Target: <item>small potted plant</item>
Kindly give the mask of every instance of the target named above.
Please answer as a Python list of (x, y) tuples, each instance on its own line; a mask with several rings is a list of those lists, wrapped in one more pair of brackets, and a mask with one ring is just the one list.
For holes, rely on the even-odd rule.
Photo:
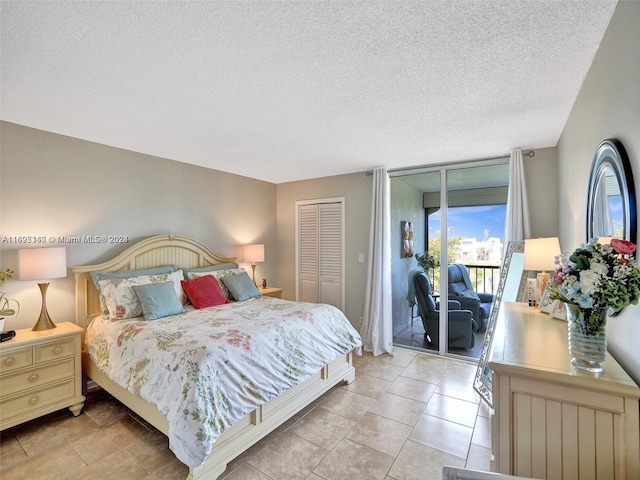
[[(2, 319), (6, 316), (10, 316), (16, 314), (17, 310), (19, 310), (19, 304), (17, 300), (9, 298), (5, 292), (0, 291), (0, 319)], [(11, 279), (14, 272), (8, 269), (6, 270), (0, 271), (0, 286), (3, 286), (7, 280)], [(10, 307), (15, 303), (16, 309)]]
[(434, 256), (429, 254), (427, 251), (422, 254), (417, 253), (414, 255), (420, 267), (427, 273), (429, 269), (439, 268), (440, 264), (439, 260)]

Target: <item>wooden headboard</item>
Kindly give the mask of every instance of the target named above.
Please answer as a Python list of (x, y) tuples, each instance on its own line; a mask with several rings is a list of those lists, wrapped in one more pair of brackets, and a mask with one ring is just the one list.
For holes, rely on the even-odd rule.
[(194, 268), (235, 262), (237, 257), (225, 257), (213, 252), (199, 242), (188, 237), (176, 235), (160, 235), (147, 238), (129, 247), (110, 260), (99, 264), (75, 267), (71, 269), (75, 276), (76, 322), (81, 327), (86, 328), (88, 318), (101, 313), (99, 294), (90, 275), (94, 271), (115, 271), (148, 268), (166, 265), (175, 265), (181, 268)]

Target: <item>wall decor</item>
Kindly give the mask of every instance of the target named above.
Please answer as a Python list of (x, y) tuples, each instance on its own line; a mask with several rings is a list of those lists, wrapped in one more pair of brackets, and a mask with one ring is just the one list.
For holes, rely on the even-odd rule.
[(414, 236), (413, 226), (413, 222), (409, 221), (401, 221), (401, 243), (402, 247), (401, 258), (409, 258), (413, 257), (414, 253), (414, 244), (413, 240)]

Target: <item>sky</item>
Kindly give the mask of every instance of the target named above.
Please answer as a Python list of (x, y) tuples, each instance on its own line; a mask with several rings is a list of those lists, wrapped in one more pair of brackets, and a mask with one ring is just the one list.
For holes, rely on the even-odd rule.
[[(466, 238), (474, 238), (482, 242), (487, 229), (489, 237), (497, 237), (504, 241), (504, 227), (506, 212), (506, 205), (495, 205), (493, 206), (463, 207), (454, 207), (449, 209), (448, 218), (449, 236), (452, 237), (458, 236)], [(429, 236), (432, 237), (440, 230), (440, 210), (429, 217)]]

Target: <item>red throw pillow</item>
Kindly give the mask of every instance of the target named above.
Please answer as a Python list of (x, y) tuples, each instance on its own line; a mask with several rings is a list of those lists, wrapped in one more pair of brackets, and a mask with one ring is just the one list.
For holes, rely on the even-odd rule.
[(181, 281), (182, 287), (188, 298), (197, 310), (198, 309), (229, 303), (229, 301), (225, 296), (216, 278), (211, 275), (206, 275), (194, 279)]

